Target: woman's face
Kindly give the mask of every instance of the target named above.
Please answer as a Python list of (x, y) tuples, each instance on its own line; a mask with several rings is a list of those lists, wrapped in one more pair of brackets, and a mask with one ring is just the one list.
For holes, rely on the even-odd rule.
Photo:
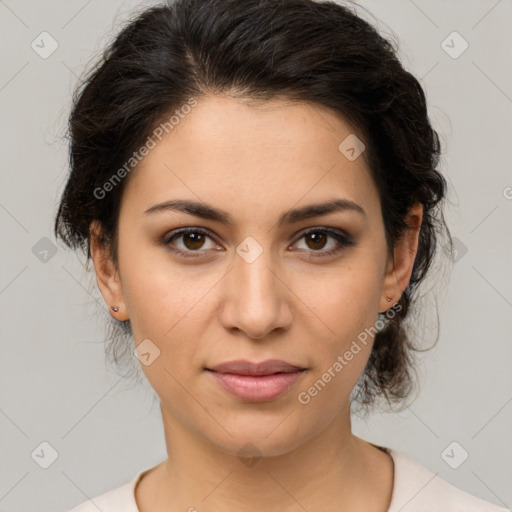
[[(386, 310), (398, 300), (409, 279), (415, 251), (397, 249), (395, 273), (388, 264), (380, 200), (363, 156), (354, 159), (361, 146), (354, 146), (354, 130), (332, 112), (314, 105), (271, 101), (258, 105), (219, 96), (200, 97), (197, 104), (146, 156), (130, 178), (123, 195), (119, 220), (119, 274), (103, 276), (95, 258), (99, 285), (109, 306), (119, 305), (118, 319), (130, 319), (136, 347), (141, 344), (141, 367), (160, 399), (164, 420), (215, 444), (226, 452), (235, 454), (249, 441), (265, 456), (285, 453), (308, 441), (336, 420), (349, 421), (349, 397), (369, 358), (378, 311)], [(287, 389), (276, 397), (254, 401), (236, 397), (223, 388), (209, 367), (239, 359), (256, 362), (277, 358), (304, 369)], [(351, 207), (336, 208), (326, 215), (307, 207), (335, 201), (350, 202)], [(188, 213), (181, 208), (151, 208), (169, 201), (192, 202)], [(191, 228), (192, 234), (175, 234), (181, 228)]]

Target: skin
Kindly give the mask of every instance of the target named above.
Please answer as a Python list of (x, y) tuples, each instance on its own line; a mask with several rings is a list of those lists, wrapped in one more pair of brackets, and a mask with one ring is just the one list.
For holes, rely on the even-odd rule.
[[(198, 98), (198, 105), (147, 155), (131, 176), (123, 193), (119, 221), (119, 265), (116, 269), (98, 238), (99, 224), (91, 223), (91, 249), (98, 285), (108, 306), (119, 306), (115, 319), (130, 319), (136, 346), (148, 337), (161, 353), (151, 364), (140, 366), (159, 397), (169, 458), (145, 473), (134, 493), (140, 512), (199, 510), (203, 512), (337, 510), (353, 511), (366, 510), (385, 512), (390, 504), (393, 485), (393, 464), (390, 456), (351, 433), (350, 395), (367, 362), (373, 339), (305, 406), (296, 397), (319, 379), (365, 328), (374, 327), (378, 314), (396, 303), (409, 281), (417, 249), (423, 207), (414, 204), (407, 220), (411, 228), (394, 250), (394, 260), (388, 256), (378, 194), (363, 155), (350, 162), (337, 147), (354, 129), (336, 113), (317, 105), (274, 100), (259, 103), (217, 95)], [(204, 368), (235, 359), (258, 361), (277, 358), (308, 369), (282, 397), (262, 403), (245, 402), (227, 394)], [(278, 227), (277, 220), (286, 210), (336, 198), (352, 199), (366, 211), (365, 217), (348, 209)], [(174, 210), (145, 215), (144, 211), (158, 203), (176, 198), (205, 202), (232, 215), (233, 227)], [(320, 242), (300, 234), (313, 226), (347, 231), (357, 242), (330, 256), (314, 256), (340, 245), (331, 236)], [(202, 228), (210, 232), (202, 243), (183, 235), (171, 241), (178, 250), (200, 253), (198, 258), (180, 256), (159, 243), (165, 234), (182, 227)], [(263, 250), (257, 259), (249, 264), (235, 250), (250, 235)], [(247, 442), (256, 446), (261, 458), (251, 465), (236, 454)]]

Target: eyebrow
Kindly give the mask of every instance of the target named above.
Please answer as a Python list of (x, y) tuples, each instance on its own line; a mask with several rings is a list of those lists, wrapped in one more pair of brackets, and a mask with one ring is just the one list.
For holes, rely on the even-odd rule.
[[(332, 199), (324, 202), (313, 204), (290, 210), (282, 214), (277, 224), (278, 226), (295, 223), (311, 218), (321, 216), (340, 211), (353, 211), (366, 218), (366, 212), (360, 205), (351, 200), (345, 199)], [(188, 200), (181, 200), (171, 200), (156, 204), (145, 210), (144, 215), (167, 211), (178, 211), (193, 215), (205, 219), (215, 221), (231, 226), (233, 225), (233, 220), (230, 214), (220, 209), (214, 207), (205, 203)]]

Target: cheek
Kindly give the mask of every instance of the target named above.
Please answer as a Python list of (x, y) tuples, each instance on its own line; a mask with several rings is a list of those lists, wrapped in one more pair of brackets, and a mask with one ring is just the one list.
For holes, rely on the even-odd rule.
[[(163, 352), (170, 344), (175, 344), (174, 340), (180, 340), (184, 343), (177, 343), (173, 350), (184, 350), (186, 346), (190, 348), (195, 345), (184, 337), (192, 320), (201, 310), (201, 306), (198, 302), (204, 293), (201, 293), (202, 288), (196, 281), (192, 290), (191, 283), (175, 274), (168, 276), (157, 275), (153, 272), (143, 276), (137, 281), (133, 281), (133, 286), (129, 286), (129, 305), (130, 317), (135, 341), (146, 338), (151, 338)], [(189, 332), (189, 336), (194, 334)]]
[(136, 343), (140, 337), (162, 339), (175, 324), (186, 315), (197, 292), (197, 283), (186, 277), (186, 273), (178, 272), (172, 263), (164, 248), (154, 247), (149, 247), (147, 242), (136, 244), (130, 239), (120, 249), (120, 255), (127, 255), (120, 262), (123, 287), (123, 294), (130, 316), (133, 332), (137, 334)]
[(380, 297), (380, 281), (376, 265), (372, 258), (367, 258), (363, 255), (358, 255), (345, 264), (341, 263), (337, 266), (317, 272), (309, 272), (307, 277), (302, 276), (294, 280), (293, 288), (298, 296), (302, 298), (307, 307), (304, 313), (312, 312), (326, 338), (335, 336), (340, 340), (346, 340), (351, 336), (356, 336), (370, 324), (374, 323), (377, 317)]
[(314, 348), (315, 368), (308, 382), (309, 387), (320, 379), (312, 393), (316, 392), (324, 397), (318, 403), (331, 400), (335, 403), (341, 403), (351, 391), (364, 370), (373, 345), (374, 329), (378, 311), (380, 291), (378, 269), (372, 257), (366, 259), (362, 256), (344, 265), (340, 265), (335, 272), (333, 269), (297, 281), (297, 296), (306, 298), (305, 303), (304, 314), (310, 327), (310, 337), (315, 340)]
[(187, 395), (183, 388), (194, 373), (200, 369), (194, 366), (199, 360), (197, 337), (194, 326), (198, 317), (202, 313), (200, 299), (206, 292), (200, 282), (192, 280), (178, 272), (169, 272), (169, 264), (166, 268), (154, 264), (149, 267), (142, 265), (137, 268), (139, 262), (132, 260), (126, 283), (127, 301), (135, 347), (147, 339), (151, 340), (150, 351), (157, 355), (146, 365), (141, 357), (141, 368), (150, 384), (160, 398), (172, 397), (175, 407), (187, 409)]
[(171, 262), (164, 250), (151, 249), (145, 252), (141, 250), (138, 255), (126, 261), (123, 270), (123, 294), (128, 308), (135, 346), (148, 338), (160, 349), (159, 365), (163, 365), (171, 371), (179, 373), (186, 371), (188, 366), (182, 363), (187, 360), (190, 371), (194, 364), (200, 365), (202, 355), (198, 350), (203, 323), (207, 320), (209, 312), (205, 310), (208, 299), (208, 293), (213, 289), (223, 273), (204, 270), (200, 273), (191, 266), (181, 270)]

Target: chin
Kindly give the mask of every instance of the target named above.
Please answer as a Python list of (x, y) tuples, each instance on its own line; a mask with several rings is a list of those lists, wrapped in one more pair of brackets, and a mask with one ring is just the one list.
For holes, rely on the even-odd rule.
[[(304, 432), (300, 432), (295, 420), (291, 419), (293, 415), (283, 421), (286, 415), (281, 414), (278, 420), (257, 422), (253, 419), (246, 424), (238, 420), (236, 426), (225, 423), (226, 430), (234, 435), (232, 437), (222, 429), (217, 436), (207, 436), (216, 447), (227, 455), (234, 456), (250, 468), (251, 458), (259, 459), (263, 457), (276, 457), (292, 452), (309, 438), (314, 436), (314, 432), (309, 436)], [(250, 460), (244, 461), (245, 457)]]

